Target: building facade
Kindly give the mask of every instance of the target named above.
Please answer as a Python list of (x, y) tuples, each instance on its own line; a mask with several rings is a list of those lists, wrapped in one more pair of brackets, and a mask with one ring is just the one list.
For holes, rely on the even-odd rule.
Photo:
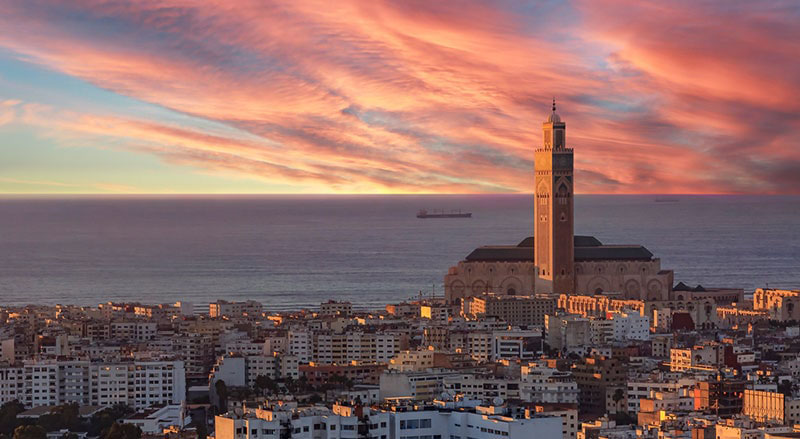
[(592, 236), (574, 236), (573, 194), (574, 190), (573, 165), (573, 149), (567, 148), (565, 123), (554, 110), (543, 124), (543, 144), (535, 150), (535, 192), (534, 213), (535, 237), (526, 238), (516, 246), (484, 246), (475, 250), (455, 266), (450, 268), (444, 279), (446, 300), (452, 302), (489, 292), (505, 295), (530, 295), (534, 293), (556, 294), (593, 294), (601, 292), (616, 292), (628, 299), (653, 300), (672, 300), (673, 271), (661, 270), (660, 261), (642, 245), (605, 245)]

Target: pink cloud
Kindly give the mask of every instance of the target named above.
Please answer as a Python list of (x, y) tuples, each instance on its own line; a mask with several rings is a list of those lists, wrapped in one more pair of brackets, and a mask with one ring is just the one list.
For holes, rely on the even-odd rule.
[(800, 36), (791, 16), (779, 8), (721, 9), (712, 5), (606, 0), (548, 9), (519, 10), (513, 2), (450, 2), (340, 1), (332, 8), (329, 2), (303, 1), (189, 3), (178, 1), (124, 3), (84, 0), (56, 5), (0, 2), (8, 13), (0, 17), (0, 46), (49, 68), (89, 81), (97, 86), (198, 118), (219, 122), (250, 134), (240, 137), (123, 116), (75, 115), (65, 125), (63, 135), (116, 136), (129, 147), (175, 164), (288, 184), (310, 185), (332, 192), (506, 192), (531, 190), (532, 149), (540, 142), (540, 124), (551, 96), (558, 96), (576, 158), (578, 191), (607, 193), (670, 192), (693, 193), (796, 192), (800, 184), (790, 186), (792, 170), (800, 171), (798, 106), (800, 67), (796, 58)]

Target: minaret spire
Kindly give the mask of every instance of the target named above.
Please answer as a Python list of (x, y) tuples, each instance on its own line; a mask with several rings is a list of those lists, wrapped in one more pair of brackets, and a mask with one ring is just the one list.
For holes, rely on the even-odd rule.
[(556, 110), (556, 101), (554, 96), (553, 98), (552, 110), (555, 114)]

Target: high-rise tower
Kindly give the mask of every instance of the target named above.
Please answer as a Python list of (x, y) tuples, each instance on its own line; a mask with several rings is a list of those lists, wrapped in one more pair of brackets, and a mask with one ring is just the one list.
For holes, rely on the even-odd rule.
[(535, 261), (537, 269), (535, 288), (537, 293), (573, 293), (575, 288), (574, 273), (574, 221), (573, 198), (574, 189), (573, 172), (573, 150), (566, 147), (565, 124), (556, 112), (556, 106), (554, 98), (552, 112), (543, 124), (543, 145), (535, 150), (535, 203), (534, 207), (535, 223)]

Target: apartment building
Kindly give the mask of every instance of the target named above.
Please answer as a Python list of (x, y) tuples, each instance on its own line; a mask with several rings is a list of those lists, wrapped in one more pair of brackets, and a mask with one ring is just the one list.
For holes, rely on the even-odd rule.
[(589, 319), (575, 314), (569, 314), (565, 315), (547, 315), (545, 321), (547, 338), (547, 342), (550, 348), (555, 350), (571, 352), (576, 351), (582, 351), (592, 343), (591, 337), (592, 333), (591, 324)]
[(212, 318), (252, 316), (257, 316), (261, 314), (264, 306), (259, 302), (250, 300), (239, 302), (231, 302), (224, 300), (219, 300), (209, 304), (209, 316)]
[(517, 419), (506, 416), (494, 407), (478, 407), (474, 412), (432, 407), (421, 410), (405, 407), (381, 409), (359, 409), (335, 405), (332, 409), (321, 407), (248, 409), (241, 415), (230, 413), (215, 418), (215, 438), (220, 439), (355, 439), (359, 437), (359, 414), (366, 422), (365, 436), (378, 439), (399, 439), (415, 437), (421, 439), (495, 439), (499, 438), (520, 439), (547, 439), (562, 436), (561, 418), (554, 416), (535, 415), (531, 418)]
[(257, 377), (262, 375), (274, 379), (286, 377), (299, 378), (299, 361), (295, 356), (283, 354), (246, 356), (240, 355), (226, 355), (218, 357), (209, 375), (209, 385), (213, 388), (216, 381), (223, 380), (228, 387), (245, 387), (254, 388)]
[(473, 374), (460, 374), (443, 378), (442, 384), (444, 391), (451, 395), (458, 396), (468, 399), (490, 402), (495, 398), (510, 399), (520, 399), (520, 392), (521, 382), (517, 379), (498, 378)]
[(440, 397), (444, 389), (443, 380), (447, 377), (456, 377), (462, 374), (455, 371), (443, 369), (433, 369), (428, 371), (410, 372), (385, 371), (381, 374), (379, 382), (380, 388), (380, 393), (383, 398), (408, 398), (418, 400), (432, 400)]
[(492, 316), (504, 321), (510, 325), (519, 326), (545, 326), (545, 315), (554, 314), (556, 307), (556, 299), (551, 297), (510, 296), (506, 295), (484, 294), (484, 295), (465, 298), (462, 304), (462, 314), (474, 318)]
[(0, 368), (0, 397), (4, 403), (16, 399), (31, 407), (76, 403), (82, 405), (113, 405), (121, 402), (137, 409), (166, 404), (180, 404), (185, 398), (186, 379), (182, 361), (164, 361), (112, 363), (67, 360), (43, 360), (41, 361), (26, 361), (23, 366)]
[(689, 377), (678, 377), (661, 374), (654, 374), (633, 378), (629, 378), (627, 384), (627, 411), (631, 413), (636, 413), (640, 411), (640, 400), (651, 397), (654, 392), (660, 392), (666, 394), (672, 393), (677, 394), (681, 392), (692, 390), (697, 385), (697, 380)]
[(543, 364), (531, 363), (521, 367), (520, 398), (524, 401), (537, 403), (558, 404), (574, 404), (578, 402), (579, 390), (576, 382), (570, 372), (564, 372), (547, 366)]
[(352, 314), (353, 310), (352, 303), (343, 301), (342, 302), (338, 301), (330, 300), (331, 301), (323, 302), (320, 306), (320, 312), (319, 312), (321, 316), (347, 316)]

